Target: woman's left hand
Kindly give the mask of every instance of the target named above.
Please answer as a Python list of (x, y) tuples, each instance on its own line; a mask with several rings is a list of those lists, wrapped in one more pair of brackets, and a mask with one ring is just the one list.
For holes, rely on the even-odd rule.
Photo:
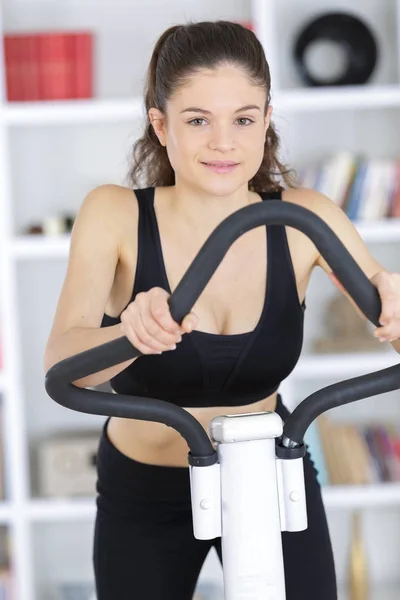
[(384, 271), (380, 271), (373, 276), (370, 280), (377, 288), (381, 301), (381, 314), (379, 318), (380, 327), (377, 327), (374, 331), (374, 336), (381, 341), (387, 341), (392, 342), (400, 338), (400, 274)]

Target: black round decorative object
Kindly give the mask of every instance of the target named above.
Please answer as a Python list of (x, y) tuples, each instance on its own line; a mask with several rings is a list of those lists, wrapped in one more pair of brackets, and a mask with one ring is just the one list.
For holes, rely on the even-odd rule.
[[(345, 12), (331, 12), (323, 15), (310, 22), (300, 33), (295, 43), (293, 50), (294, 58), (302, 79), (310, 86), (339, 86), (361, 84), (366, 83), (371, 76), (377, 63), (378, 51), (376, 40), (371, 30), (358, 18)], [(329, 41), (338, 44), (344, 52), (347, 60), (346, 70), (334, 79), (320, 79), (311, 73), (307, 65), (305, 56), (311, 44), (322, 41)]]

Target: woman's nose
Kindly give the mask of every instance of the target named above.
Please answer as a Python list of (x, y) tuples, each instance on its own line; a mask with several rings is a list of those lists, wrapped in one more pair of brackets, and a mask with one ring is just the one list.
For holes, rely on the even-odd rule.
[(209, 141), (209, 148), (213, 150), (228, 151), (232, 150), (235, 145), (233, 133), (231, 127), (224, 125), (217, 125), (219, 126), (214, 126), (211, 130)]

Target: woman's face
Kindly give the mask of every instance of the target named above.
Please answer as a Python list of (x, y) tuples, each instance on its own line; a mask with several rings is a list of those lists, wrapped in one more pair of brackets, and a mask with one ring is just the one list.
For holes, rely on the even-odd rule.
[[(268, 114), (264, 116), (266, 93), (260, 86), (255, 86), (243, 71), (231, 65), (226, 65), (214, 70), (201, 70), (178, 90), (168, 103), (166, 109), (166, 117), (157, 109), (150, 109), (149, 116), (161, 144), (165, 146), (177, 180), (201, 189), (211, 195), (222, 196), (231, 194), (244, 185), (248, 188), (248, 183), (257, 172), (263, 159), (265, 139), (272, 109), (268, 107)], [(219, 166), (209, 166), (214, 161), (222, 161)], [(223, 166), (233, 162), (234, 166)]]

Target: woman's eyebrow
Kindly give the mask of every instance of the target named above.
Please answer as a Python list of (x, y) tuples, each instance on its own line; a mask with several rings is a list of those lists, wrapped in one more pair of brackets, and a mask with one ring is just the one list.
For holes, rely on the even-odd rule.
[[(211, 111), (197, 107), (189, 107), (181, 111), (181, 114), (187, 112), (199, 112), (208, 114), (212, 114)], [(240, 108), (235, 111), (235, 113), (253, 109), (260, 110), (261, 112), (261, 108), (257, 105), (247, 105), (245, 106)]]

